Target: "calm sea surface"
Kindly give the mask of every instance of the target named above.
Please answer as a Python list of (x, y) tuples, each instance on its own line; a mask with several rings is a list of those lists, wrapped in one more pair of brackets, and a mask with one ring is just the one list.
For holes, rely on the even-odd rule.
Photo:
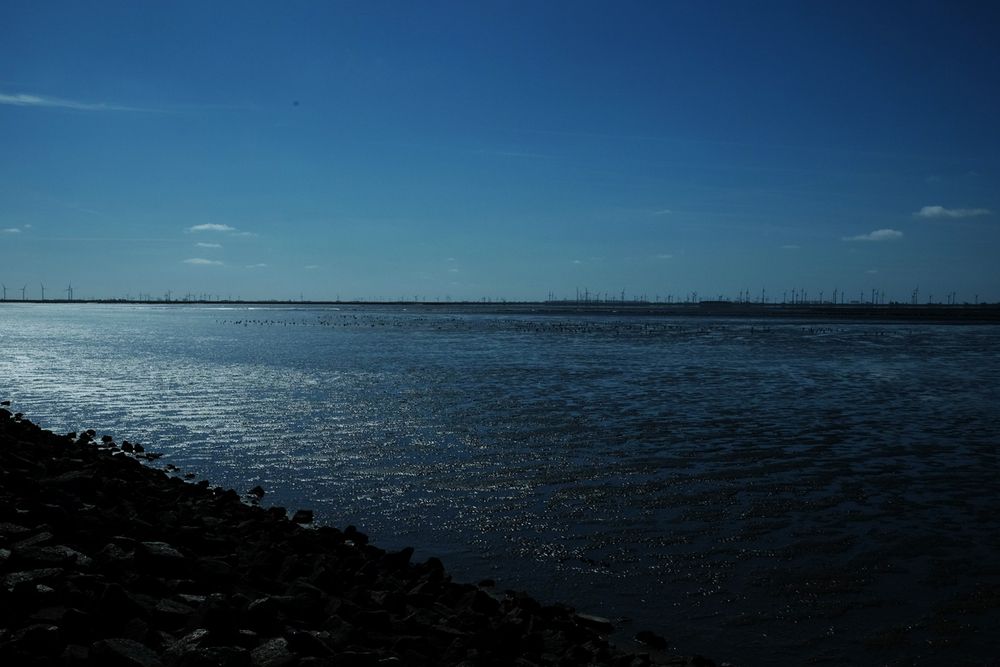
[(42, 426), (58, 431), (90, 429), (141, 442), (187, 472), (242, 491), (261, 483), (268, 504), (314, 508), (320, 521), (339, 526), (355, 524), (384, 548), (417, 547), (417, 558), (439, 555), (458, 579), (486, 579), (617, 620), (626, 635), (648, 627), (666, 636), (674, 649), (743, 664), (985, 664), (1000, 657), (1000, 326), (978, 326), (550, 316), (496, 316), (382, 308), (43, 305), (0, 303), (0, 395)]

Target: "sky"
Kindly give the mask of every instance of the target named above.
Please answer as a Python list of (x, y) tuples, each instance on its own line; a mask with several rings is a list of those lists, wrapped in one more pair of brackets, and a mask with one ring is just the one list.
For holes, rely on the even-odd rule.
[(9, 298), (64, 298), (70, 284), (78, 298), (196, 297), (259, 299), (539, 300), (591, 295), (668, 300), (760, 297), (777, 302), (805, 292), (810, 299), (885, 294), (885, 300), (981, 301), (1000, 301), (1000, 9), (996, 2), (670, 2), (249, 2), (47, 2), (7, 0), (0, 4), (0, 278)]

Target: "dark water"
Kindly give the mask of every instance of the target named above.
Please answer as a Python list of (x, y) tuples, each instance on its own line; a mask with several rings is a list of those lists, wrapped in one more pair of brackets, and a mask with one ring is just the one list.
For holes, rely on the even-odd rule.
[(625, 635), (647, 627), (666, 635), (676, 651), (702, 653), (738, 664), (988, 664), (1000, 654), (1000, 460), (1000, 380), (999, 327), (579, 317), (486, 316), (383, 309), (72, 306), (3, 304), (0, 308), (0, 393), (37, 422), (58, 432), (91, 428), (139, 441), (167, 454), (162, 460), (241, 491), (262, 483), (269, 503), (312, 508), (328, 524), (355, 524), (383, 547), (418, 546), (418, 557), (439, 555), (458, 578), (494, 577), (501, 588), (516, 588), (618, 620)]

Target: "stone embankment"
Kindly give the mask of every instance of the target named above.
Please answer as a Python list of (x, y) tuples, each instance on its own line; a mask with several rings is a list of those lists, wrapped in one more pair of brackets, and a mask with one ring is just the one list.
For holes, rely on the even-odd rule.
[[(479, 586), (453, 582), (438, 559), (411, 563), (412, 548), (392, 553), (375, 547), (355, 528), (310, 527), (311, 513), (302, 510), (289, 519), (283, 508), (255, 506), (263, 490), (242, 497), (237, 492), (186, 481), (145, 464), (156, 457), (133, 444), (87, 433), (56, 435), (0, 407), (0, 665), (46, 665), (127, 667), (341, 667), (394, 665), (605, 665), (637, 667), (651, 664), (711, 666), (707, 659), (619, 652), (607, 642), (610, 624), (562, 605), (544, 605), (521, 593), (495, 591), (488, 581)], [(664, 643), (659, 636), (647, 634), (649, 644)]]

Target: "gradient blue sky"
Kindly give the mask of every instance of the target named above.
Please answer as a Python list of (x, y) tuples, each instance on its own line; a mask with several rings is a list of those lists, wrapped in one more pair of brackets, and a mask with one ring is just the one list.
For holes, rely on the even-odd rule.
[(993, 2), (204, 2), (48, 2), (5, 0), (0, 6), (0, 277), (11, 298), (37, 298), (43, 282), (50, 298), (72, 281), (76, 298), (195, 293), (250, 298), (547, 298), (576, 292), (735, 298), (744, 289), (779, 300), (796, 288), (828, 299), (834, 288), (907, 300), (918, 285), (921, 297), (1000, 300), (1000, 4)]

